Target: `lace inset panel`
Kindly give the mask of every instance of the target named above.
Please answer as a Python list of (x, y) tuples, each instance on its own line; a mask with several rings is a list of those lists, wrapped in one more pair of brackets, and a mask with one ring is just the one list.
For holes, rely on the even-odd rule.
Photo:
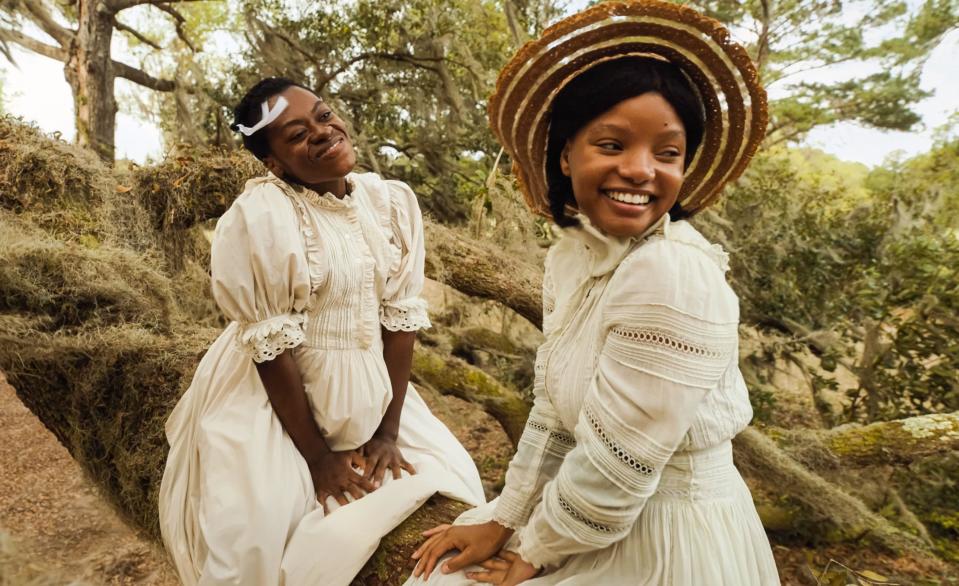
[(609, 357), (632, 368), (664, 379), (698, 388), (709, 389), (715, 387), (722, 374), (732, 363), (738, 340), (738, 331), (735, 323), (719, 324), (704, 321), (665, 306), (646, 306), (618, 316), (609, 326), (604, 352)]

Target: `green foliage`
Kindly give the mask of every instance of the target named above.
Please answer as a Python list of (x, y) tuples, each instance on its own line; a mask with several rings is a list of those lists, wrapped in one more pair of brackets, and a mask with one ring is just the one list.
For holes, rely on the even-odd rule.
[[(769, 382), (761, 367), (785, 359), (803, 368), (817, 401), (822, 390), (841, 390), (848, 396), (843, 417), (849, 420), (887, 419), (959, 408), (959, 286), (959, 140), (938, 144), (930, 153), (904, 162), (892, 162), (865, 175), (861, 167), (805, 151), (771, 150), (758, 157), (742, 181), (730, 189), (721, 207), (705, 214), (699, 222), (710, 237), (732, 249), (734, 285), (742, 300), (743, 322), (773, 334), (777, 342), (764, 346), (765, 360), (746, 365), (754, 384)], [(818, 365), (799, 358), (800, 351), (811, 350), (818, 358)]]
[[(902, 0), (783, 0), (774, 2), (769, 0), (698, 0), (687, 3), (729, 25), (738, 37), (747, 41), (764, 83), (772, 91), (770, 137), (772, 143), (799, 140), (815, 126), (847, 120), (882, 129), (910, 130), (921, 120), (912, 107), (930, 94), (919, 86), (921, 69), (929, 54), (947, 33), (959, 26), (959, 3), (955, 0), (925, 0), (921, 2), (906, 2)], [(805, 73), (817, 70), (830, 71), (851, 71), (850, 75), (825, 75), (833, 81), (812, 83)]]
[(485, 191), (484, 183), (499, 149), (486, 125), (485, 100), (492, 90), (498, 70), (511, 52), (512, 40), (508, 19), (498, 2), (415, 0), (329, 2), (296, 11), (270, 0), (252, 0), (245, 6), (252, 49), (245, 55), (249, 66), (237, 74), (236, 96), (264, 75), (283, 75), (301, 81), (326, 96), (351, 123), (362, 166), (402, 179), (413, 185), (426, 209), (442, 218), (463, 220), (467, 217), (469, 203)]

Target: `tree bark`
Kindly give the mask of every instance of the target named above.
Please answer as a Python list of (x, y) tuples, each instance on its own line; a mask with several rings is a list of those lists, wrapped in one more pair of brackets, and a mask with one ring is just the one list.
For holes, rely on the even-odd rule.
[(502, 426), (514, 447), (516, 447), (523, 432), (530, 408), (530, 402), (517, 391), (498, 381), (483, 371), (455, 357), (440, 354), (421, 344), (416, 347), (413, 362), (413, 373), (414, 381), (426, 383), (441, 393), (452, 395), (475, 404), (479, 406)]
[(65, 76), (73, 91), (78, 145), (92, 148), (103, 161), (113, 164), (115, 150), (115, 120), (117, 109), (114, 93), (114, 72), (110, 52), (113, 29), (113, 14), (99, 0), (78, 0), (77, 5), (78, 30), (68, 49), (68, 57), (64, 67)]
[(878, 422), (867, 425), (848, 424), (827, 430), (790, 430), (770, 429), (766, 433), (788, 452), (808, 463), (823, 462), (834, 462), (845, 466), (860, 467), (883, 465), (906, 465), (928, 456), (959, 450), (959, 412), (942, 414), (929, 414), (898, 420)]
[(511, 258), (492, 246), (472, 240), (453, 229), (428, 221), (425, 225), (427, 245), (426, 273), (428, 277), (448, 285), (470, 296), (497, 301), (513, 310), (538, 328), (542, 330), (542, 269), (518, 259)]

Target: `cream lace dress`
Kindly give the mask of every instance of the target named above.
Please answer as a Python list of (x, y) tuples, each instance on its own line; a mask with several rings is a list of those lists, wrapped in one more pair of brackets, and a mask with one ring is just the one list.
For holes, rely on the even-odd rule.
[(377, 429), (393, 395), (382, 353), (381, 326), (393, 331), (413, 331), (430, 325), (422, 292), (424, 254), (422, 222), (415, 196), (406, 185), (369, 174), (350, 176), (354, 191), (343, 199), (293, 187), (272, 176), (252, 180), (218, 223), (211, 256), (213, 298), (232, 321), (202, 359), (191, 385), (165, 424), (170, 450), (158, 498), (162, 537), (184, 584), (307, 585), (344, 585), (350, 582), (386, 534), (437, 491), (475, 505), (485, 502), (479, 476), (470, 456), (409, 386), (401, 417), (398, 446), (418, 473), (392, 482), (354, 502), (325, 514), (316, 498), (308, 468), (273, 411), (254, 365), (290, 350), (299, 366), (314, 416), (332, 450), (349, 450), (363, 445)]
[[(771, 550), (747, 487), (733, 464), (730, 440), (749, 423), (752, 413), (745, 385), (738, 367), (738, 299), (726, 282), (727, 255), (706, 241), (689, 223), (663, 220), (642, 238), (626, 240), (607, 238), (581, 218), (585, 226), (568, 230), (547, 256), (544, 290), (544, 342), (537, 355), (533, 407), (499, 499), (464, 514), (456, 523), (469, 524), (494, 520), (517, 530), (507, 547), (545, 571), (528, 585), (577, 585), (766, 586), (780, 583)], [(428, 584), (456, 585), (473, 583), (460, 573), (444, 576), (435, 571)]]

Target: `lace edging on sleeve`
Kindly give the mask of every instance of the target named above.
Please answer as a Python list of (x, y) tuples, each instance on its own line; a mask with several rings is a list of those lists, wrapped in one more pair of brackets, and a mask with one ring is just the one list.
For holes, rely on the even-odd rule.
[(380, 304), (380, 324), (389, 331), (403, 331), (410, 332), (432, 327), (428, 314), (426, 301), (421, 298), (416, 297)]
[(300, 313), (291, 313), (277, 316), (255, 323), (242, 325), (238, 337), (239, 344), (251, 354), (255, 362), (260, 363), (272, 360), (284, 351), (299, 346), (305, 339), (303, 328), (307, 319), (307, 315)]

